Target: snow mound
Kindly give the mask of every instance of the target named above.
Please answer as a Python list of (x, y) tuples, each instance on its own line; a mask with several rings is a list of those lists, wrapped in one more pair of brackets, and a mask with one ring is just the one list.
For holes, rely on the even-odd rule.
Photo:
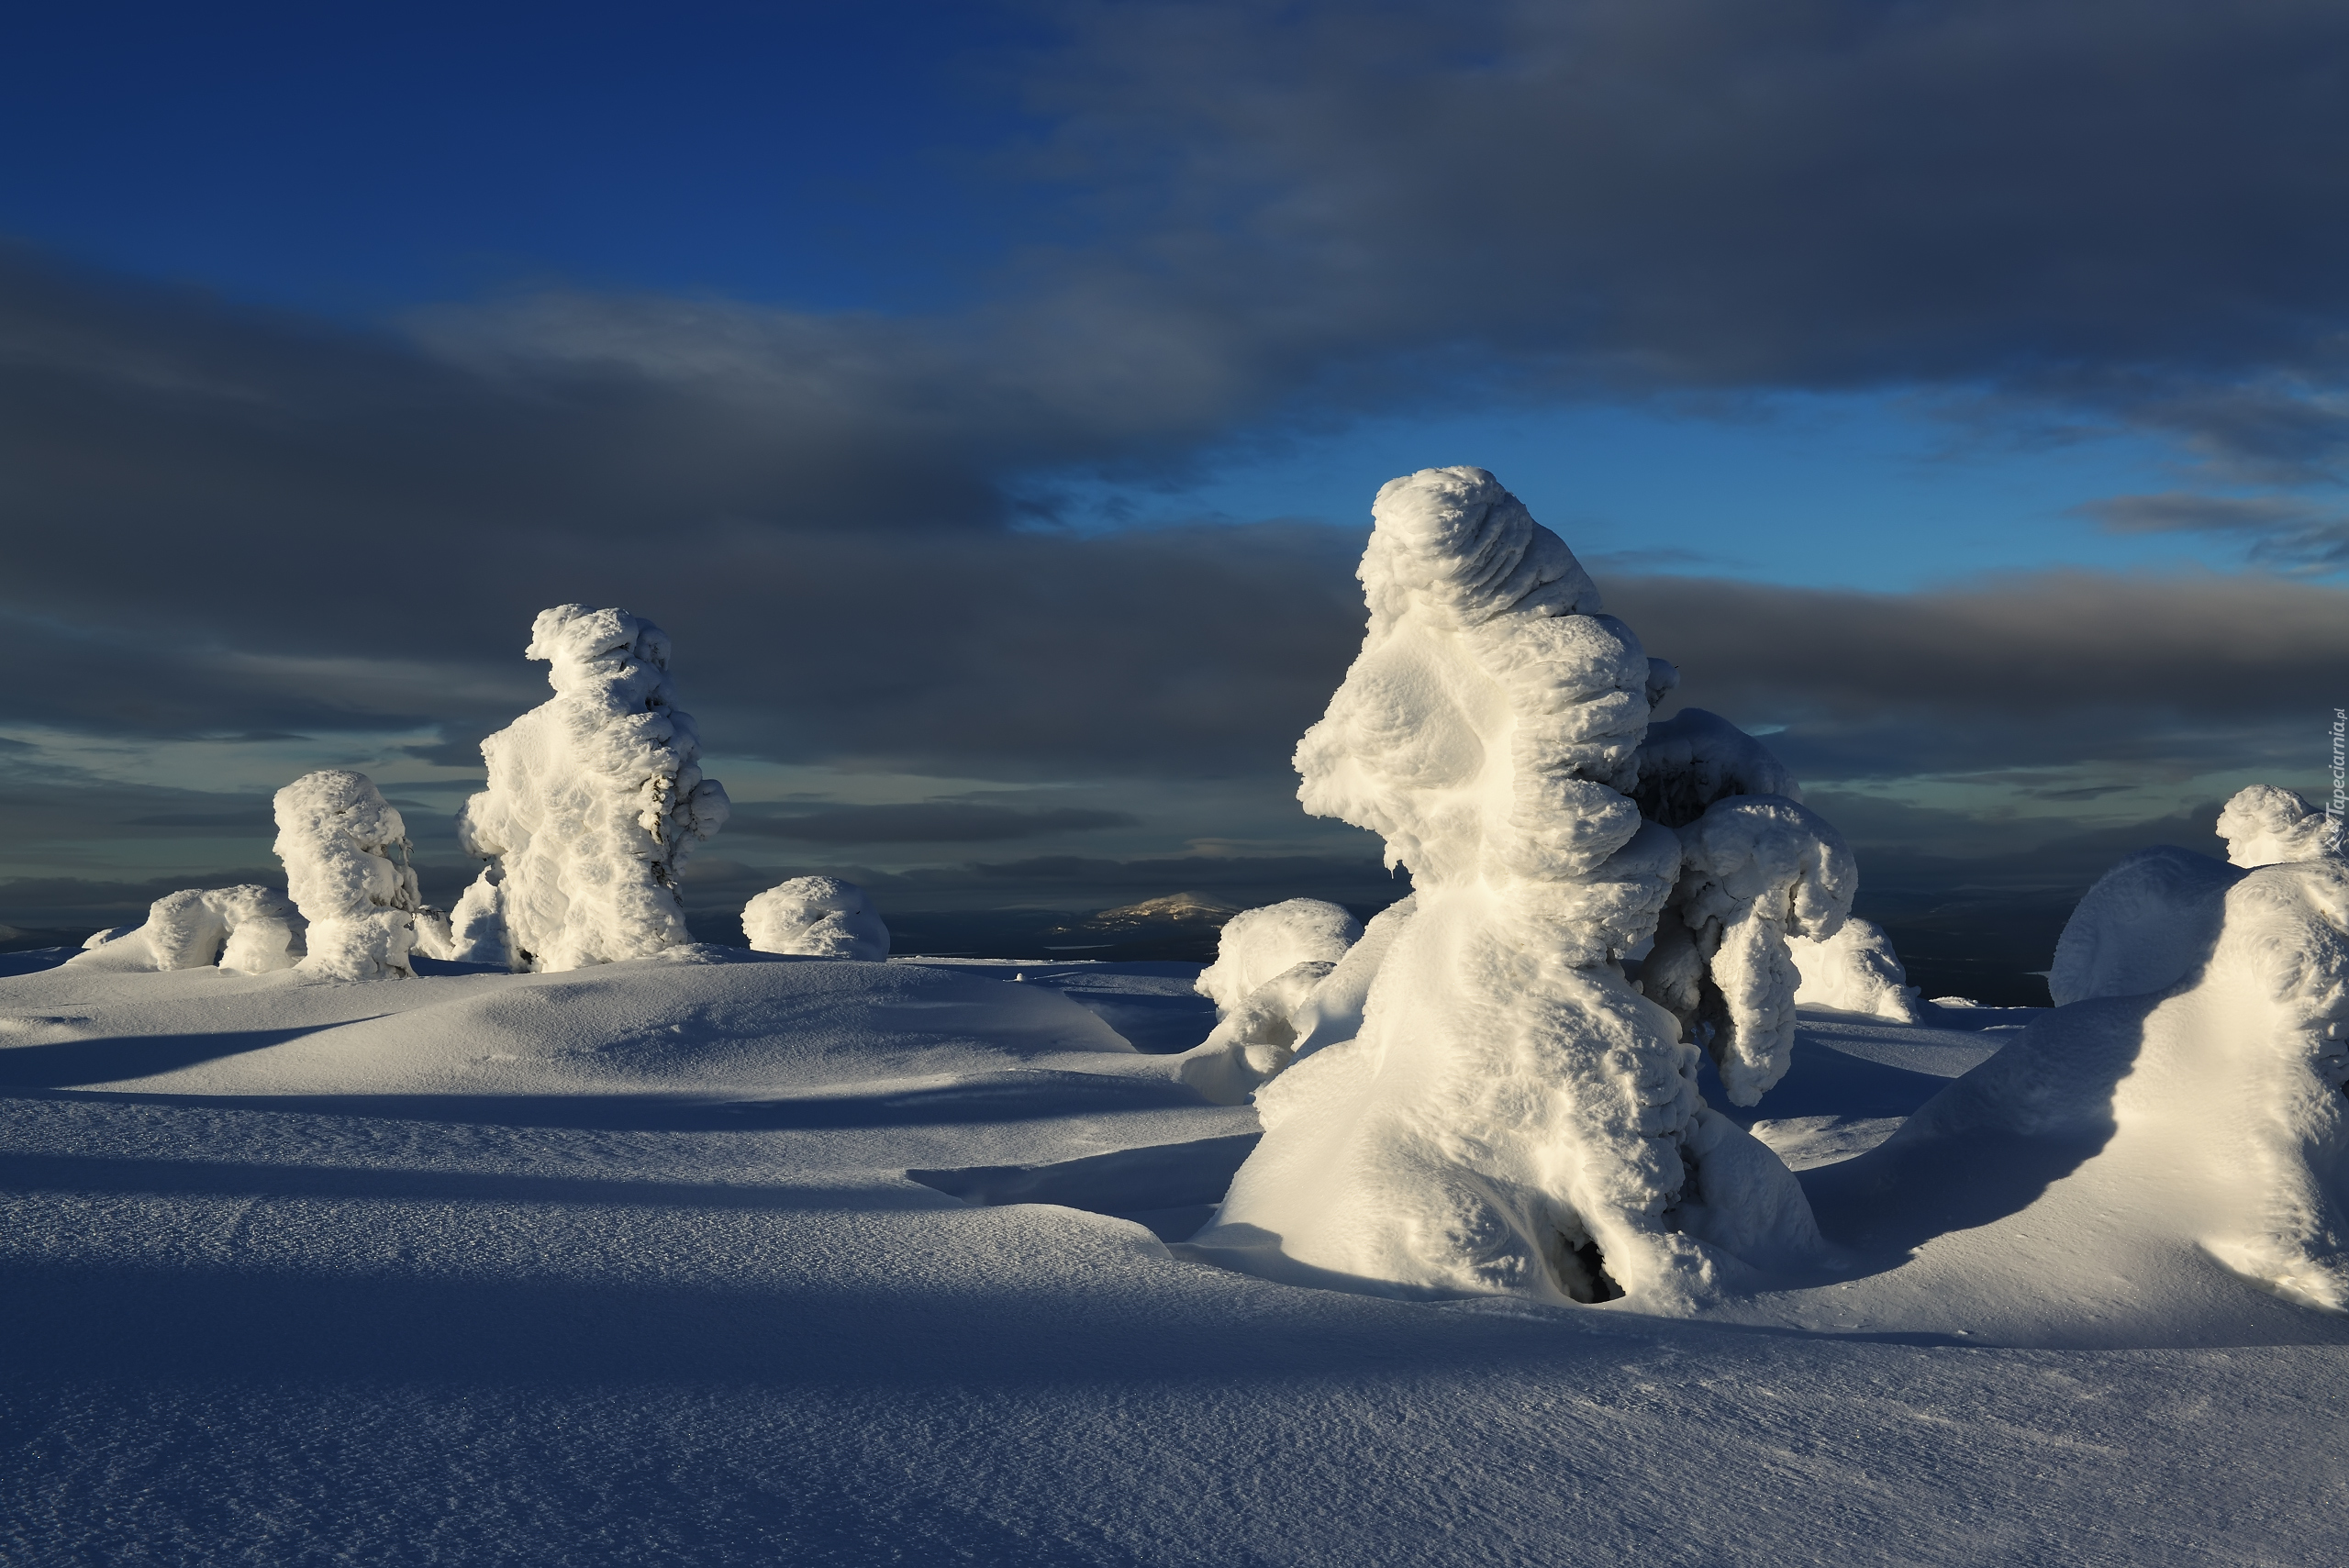
[(417, 917), (422, 906), (404, 820), (366, 775), (344, 770), (324, 770), (306, 775), (277, 792), (273, 804), (279, 832), (273, 849), (285, 866), (289, 895), (307, 924), (306, 952), (299, 966), (306, 973), (337, 979), (363, 980), (411, 975), (407, 954), (418, 945)]
[(1342, 961), (1319, 984), (1362, 991), (1358, 1032), (1345, 1040), (1347, 1004), (1307, 1022), (1315, 1049), (1254, 1094), (1266, 1133), (1194, 1249), (1213, 1261), (1278, 1277), (1402, 1296), (1505, 1293), (1554, 1303), (1631, 1296), (1652, 1307), (1685, 1304), (1715, 1284), (1723, 1251), (1753, 1261), (1807, 1255), (1820, 1241), (1794, 1177), (1760, 1145), (1701, 1105), (1677, 1018), (1626, 984), (1617, 960), (1650, 935), (1680, 874), (1681, 840), (1633, 805), (1653, 684), (1664, 677), (1626, 625), (1603, 614), (1598, 592), (1567, 547), (1482, 469), (1426, 470), (1383, 487), (1360, 573), (1370, 618), (1362, 652), (1296, 754), (1305, 807), (1380, 833), (1389, 863), (1408, 865), (1416, 891), (1366, 976)]
[(292, 968), (303, 959), (304, 918), (283, 895), (254, 884), (223, 889), (179, 891), (154, 901), (145, 923), (137, 929), (100, 930), (65, 966), (86, 971), (169, 971), (211, 967), (256, 973)]
[(2172, 846), (2155, 846), (2124, 858), (2083, 896), (2061, 932), (2048, 977), (2051, 997), (2058, 1007), (2095, 997), (2140, 995), (2162, 991), (2177, 983), (2209, 958), (2223, 922), (2225, 896), (2243, 873), (2208, 856)]
[(460, 812), (460, 836), (468, 851), (493, 862), (461, 904), (453, 923), (469, 957), (503, 934), (504, 959), (518, 970), (553, 972), (649, 955), (689, 940), (676, 876), (694, 845), (711, 837), (725, 822), (729, 805), (722, 786), (701, 776), (697, 731), (690, 716), (674, 706), (668, 637), (658, 627), (623, 610), (565, 605), (538, 615), (525, 657), (548, 662), (554, 697), (482, 742), (489, 785)]
[(1905, 968), (1883, 930), (1868, 920), (1848, 917), (1834, 936), (1817, 940), (1800, 936), (1788, 937), (1788, 949), (1801, 980), (1794, 997), (1795, 1003), (1872, 1016), (1911, 1025), (1923, 1021), (1914, 988), (1906, 983)]
[(889, 931), (859, 886), (836, 877), (814, 875), (790, 879), (750, 899), (740, 917), (748, 944), (754, 951), (877, 962), (886, 958), (890, 944)]
[(1197, 992), (1214, 1000), (1219, 1015), (1229, 1015), (1266, 982), (1303, 962), (1336, 963), (1363, 935), (1362, 926), (1341, 906), (1308, 898), (1298, 898), (1270, 906), (1244, 910), (1231, 917), (1219, 930), (1217, 960), (1198, 975)]
[(2217, 834), (2227, 842), (2230, 863), (2246, 868), (2306, 860), (2338, 851), (2338, 841), (2331, 819), (2295, 792), (2274, 785), (2252, 785), (2241, 791), (2227, 802), (2217, 822)]

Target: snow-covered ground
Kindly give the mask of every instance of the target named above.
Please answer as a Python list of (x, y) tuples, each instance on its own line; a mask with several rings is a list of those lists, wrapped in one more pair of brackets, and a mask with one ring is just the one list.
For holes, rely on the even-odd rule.
[[(1188, 965), (831, 961), (696, 948), (565, 973), (510, 974), (417, 960), (420, 979), (344, 984), (292, 971), (123, 973), (19, 954), (0, 984), (0, 1562), (16, 1562), (1563, 1563), (2314, 1563), (2341, 1560), (2349, 1473), (2338, 1440), (2349, 1377), (2349, 1320), (2250, 1285), (2160, 1217), (2194, 1190), (2130, 1073), (2154, 998), (2101, 998), (2054, 1012), (1927, 1006), (1918, 1026), (1804, 1007), (1789, 1074), (1739, 1119), (1797, 1169), (1837, 1257), (1811, 1278), (1754, 1278), (1684, 1318), (1505, 1299), (1412, 1302), (1275, 1283), (1183, 1254), (1256, 1135), (1252, 1108), (1211, 1105), (1174, 1075), (1216, 1019)], [(2062, 1105), (2107, 1108), (1956, 1139), (1895, 1132), (1951, 1082), (2015, 1040), (2063, 1068)]]

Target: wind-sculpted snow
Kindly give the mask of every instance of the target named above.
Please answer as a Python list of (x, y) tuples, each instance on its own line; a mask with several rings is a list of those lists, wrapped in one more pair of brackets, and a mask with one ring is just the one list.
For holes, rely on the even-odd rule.
[(1793, 934), (1787, 943), (1801, 981), (1794, 997), (1795, 1003), (1874, 1016), (1909, 1024), (1922, 1021), (1914, 988), (1908, 984), (1905, 968), (1884, 931), (1870, 921), (1848, 917), (1834, 936), (1818, 940)]
[(722, 786), (700, 775), (697, 733), (690, 716), (676, 708), (667, 671), (671, 643), (661, 628), (625, 611), (567, 605), (540, 613), (525, 656), (548, 662), (554, 697), (482, 742), (489, 787), (472, 797), (460, 815), (460, 836), (467, 850), (493, 862), (459, 907), (471, 957), (502, 928), (508, 962), (518, 970), (559, 971), (648, 955), (688, 940), (676, 874), (693, 848), (724, 825), (729, 806)]
[(1731, 795), (1717, 800), (1680, 831), (1681, 876), (1642, 971), (1642, 987), (1692, 1030), (1701, 1025), (1731, 1103), (1752, 1106), (1782, 1078), (1790, 1062), (1800, 975), (1789, 947), (1790, 937), (1822, 941), (1841, 930), (1856, 888), (1856, 866), (1836, 829), (1796, 801), (1775, 795)]
[(303, 959), (305, 921), (284, 896), (259, 885), (246, 884), (224, 889), (179, 891), (156, 900), (140, 928), (96, 932), (69, 963), (75, 968), (111, 971), (170, 971), (210, 967), (256, 973), (292, 968)]
[[(336, 979), (365, 980), (410, 975), (409, 951), (419, 945), (418, 915), (423, 908), (416, 873), (407, 862), (409, 844), (404, 819), (364, 774), (344, 770), (325, 770), (306, 775), (276, 793), (273, 805), (279, 832), (273, 848), (285, 868), (290, 896), (308, 926), (303, 971)], [(447, 945), (433, 929), (439, 912), (424, 910), (427, 949)]]
[(859, 886), (838, 878), (812, 875), (790, 879), (751, 898), (742, 912), (742, 925), (749, 946), (755, 951), (877, 962), (888, 956), (891, 934)]
[(2307, 860), (2337, 851), (2332, 827), (2326, 816), (2295, 792), (2274, 785), (2250, 785), (2227, 801), (2217, 824), (2217, 834), (2227, 842), (2230, 863), (2245, 868)]
[[(1360, 574), (1371, 617), (1361, 655), (1296, 754), (1306, 809), (1376, 831), (1414, 880), (1412, 909), (1381, 938), (1353, 1037), (1305, 1018), (1314, 1048), (1255, 1094), (1267, 1133), (1197, 1245), (1206, 1256), (1258, 1272), (1394, 1294), (1509, 1293), (1586, 1302), (1626, 1292), (1653, 1307), (1685, 1303), (1717, 1281), (1720, 1248), (1757, 1257), (1799, 1255), (1818, 1241), (1798, 1189), (1784, 1166), (1702, 1105), (1677, 1018), (1625, 983), (1618, 960), (1650, 935), (1679, 877), (1683, 845), (1670, 827), (1644, 821), (1632, 799), (1651, 698), (1673, 675), (1610, 616), (1570, 550), (1482, 469), (1427, 470), (1383, 487)], [(1321, 985), (1361, 984), (1342, 962)], [(1699, 1162), (1724, 1178), (1690, 1182)]]

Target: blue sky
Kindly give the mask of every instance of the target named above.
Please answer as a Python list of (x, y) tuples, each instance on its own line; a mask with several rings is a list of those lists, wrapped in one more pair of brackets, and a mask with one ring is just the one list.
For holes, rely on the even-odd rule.
[(517, 651), (532, 608), (571, 597), (623, 602), (668, 626), (718, 773), (750, 809), (700, 874), (713, 906), (785, 871), (854, 872), (898, 900), (1085, 907), (1189, 884), (1347, 891), (1367, 841), (1296, 813), (1285, 762), (1359, 635), (1347, 574), (1379, 482), (1431, 463), (1488, 466), (1582, 553), (1658, 652), (1706, 651), (1688, 696), (1774, 733), (1880, 864), (1943, 886), (2012, 862), (2078, 867), (2257, 776), (2312, 787), (2300, 731), (2348, 694), (2349, 231), (2344, 19), (2329, 6), (2050, 6), (1489, 4), (1221, 5), (57, 7), (0, 25), (0, 310), (12, 634), (35, 668), (0, 714), (17, 830), (0, 848), (0, 920), (63, 926), (142, 903), (150, 883), (269, 869), (252, 802), (303, 766), (364, 765), (404, 799), (440, 877), (464, 871), (440, 822), (477, 773), (471, 747), (537, 689)]

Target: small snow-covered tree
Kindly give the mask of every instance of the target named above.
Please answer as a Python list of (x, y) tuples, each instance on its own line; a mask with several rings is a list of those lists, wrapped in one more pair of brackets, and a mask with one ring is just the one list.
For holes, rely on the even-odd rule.
[(1201, 973), (1194, 988), (1215, 1001), (1219, 1021), (1204, 1043), (1187, 1055), (1179, 1071), (1181, 1079), (1218, 1103), (1241, 1104), (1252, 1090), (1289, 1065), (1299, 1036), (1309, 1030), (1308, 1007), (1320, 985), (1364, 934), (1361, 926), (1344, 907), (1319, 900), (1299, 898), (1238, 913), (1219, 929), (1217, 961)]
[(482, 742), (489, 783), (460, 812), (460, 837), (468, 851), (492, 862), (453, 913), (458, 955), (487, 959), (494, 945), (517, 970), (559, 971), (650, 955), (688, 940), (677, 874), (692, 849), (723, 826), (729, 807), (723, 786), (701, 775), (697, 732), (690, 716), (675, 707), (668, 669), (671, 641), (658, 627), (622, 609), (565, 605), (538, 615), (525, 657), (547, 662), (554, 697)]
[(410, 953), (418, 944), (418, 915), (423, 911), (429, 923), (438, 911), (424, 911), (403, 818), (366, 775), (345, 770), (322, 770), (304, 776), (277, 792), (273, 804), (279, 832), (273, 848), (286, 869), (289, 895), (307, 924), (307, 950), (300, 966), (307, 973), (351, 981), (411, 975)]
[(792, 878), (750, 899), (741, 915), (747, 944), (755, 951), (773, 953), (879, 962), (887, 956), (891, 940), (887, 929), (859, 886), (838, 878), (814, 875)]

